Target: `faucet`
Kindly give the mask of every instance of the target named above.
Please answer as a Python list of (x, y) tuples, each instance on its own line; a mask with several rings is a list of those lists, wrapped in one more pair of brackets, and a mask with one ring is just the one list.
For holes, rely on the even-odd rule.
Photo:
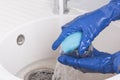
[(65, 14), (69, 12), (67, 4), (68, 0), (54, 0), (54, 5), (53, 12), (56, 14)]

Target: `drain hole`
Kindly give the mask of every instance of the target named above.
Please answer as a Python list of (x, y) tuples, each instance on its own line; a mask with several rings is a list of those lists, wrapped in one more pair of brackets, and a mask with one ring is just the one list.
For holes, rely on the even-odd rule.
[(54, 71), (53, 69), (37, 69), (39, 70), (34, 70), (26, 74), (25, 79), (23, 80), (52, 80), (52, 78)]

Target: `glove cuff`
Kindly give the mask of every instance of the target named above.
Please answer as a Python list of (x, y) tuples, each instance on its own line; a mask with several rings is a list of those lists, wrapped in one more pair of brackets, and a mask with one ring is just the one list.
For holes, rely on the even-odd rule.
[(115, 73), (120, 73), (120, 53), (115, 53), (117, 54), (113, 55), (114, 56), (113, 67)]
[(112, 0), (109, 4), (113, 9), (113, 14), (112, 17), (113, 15), (112, 21), (119, 20), (120, 18), (120, 0)]
[(120, 2), (120, 0), (111, 0), (111, 2)]

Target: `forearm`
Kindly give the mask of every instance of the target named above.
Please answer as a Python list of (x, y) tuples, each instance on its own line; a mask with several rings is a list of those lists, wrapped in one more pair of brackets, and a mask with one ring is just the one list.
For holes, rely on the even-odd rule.
[(81, 31), (91, 31), (88, 33), (90, 33), (94, 34), (94, 38), (98, 33), (99, 35), (100, 30), (101, 31), (111, 23), (111, 21), (114, 21), (120, 19), (120, 2), (112, 2), (111, 0), (111, 2), (104, 6), (92, 12), (90, 12), (76, 18), (74, 21), (78, 22), (79, 24), (86, 25), (81, 27), (85, 27), (87, 28), (82, 28), (83, 30)]
[[(104, 29), (106, 27), (113, 21), (119, 20), (120, 18), (120, 2), (112, 2), (111, 0), (111, 2), (104, 6), (99, 9), (98, 10), (98, 16), (95, 16), (99, 19), (96, 20), (97, 25), (100, 29)], [(99, 16), (100, 16), (100, 17), (99, 18)]]
[(110, 5), (112, 9), (111, 11), (114, 13), (112, 13), (113, 15), (112, 21), (116, 20), (120, 20), (120, 0), (113, 0), (107, 5)]

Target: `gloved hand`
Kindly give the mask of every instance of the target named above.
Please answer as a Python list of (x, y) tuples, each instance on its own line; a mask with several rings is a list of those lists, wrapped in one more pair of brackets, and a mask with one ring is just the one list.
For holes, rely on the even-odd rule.
[(111, 2), (119, 3), (120, 1), (120, 0), (111, 0)]
[(59, 62), (65, 65), (71, 66), (75, 68), (76, 69), (78, 69), (82, 71), (83, 72), (92, 72), (107, 73), (119, 73), (120, 71), (120, 52), (118, 52), (112, 55), (113, 54), (103, 53), (105, 52), (100, 52), (95, 49), (94, 48), (92, 53), (89, 57), (79, 58), (75, 57), (66, 55), (61, 55), (58, 59)]
[(82, 38), (79, 44), (78, 51), (81, 56), (86, 50), (87, 52), (87, 50), (91, 43), (98, 34), (107, 26), (111, 23), (111, 21), (117, 20), (120, 19), (120, 0), (112, 0), (111, 2), (104, 6), (94, 11), (83, 15), (76, 18), (62, 27), (62, 31), (60, 35), (57, 40), (56, 40), (52, 46), (52, 49), (55, 50), (56, 50), (65, 38), (70, 35), (76, 32), (82, 32)]

